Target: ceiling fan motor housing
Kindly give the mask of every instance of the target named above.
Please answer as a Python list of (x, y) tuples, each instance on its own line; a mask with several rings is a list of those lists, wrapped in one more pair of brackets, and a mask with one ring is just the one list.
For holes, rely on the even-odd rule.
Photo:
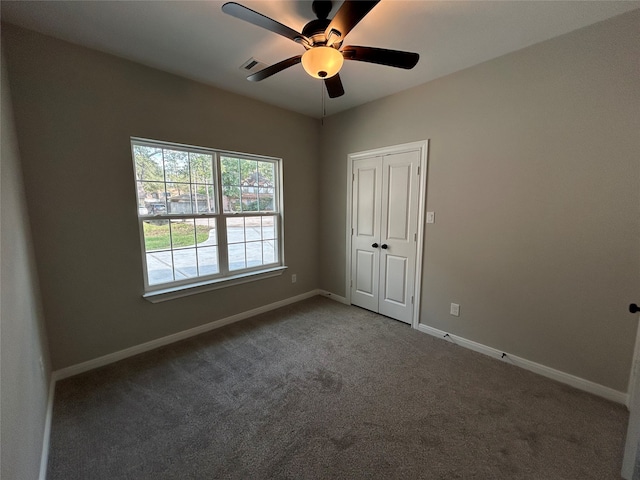
[(327, 19), (317, 19), (309, 22), (305, 25), (302, 31), (303, 35), (311, 40), (313, 46), (326, 44), (327, 39), (325, 35), (325, 32), (331, 21)]
[(311, 40), (312, 46), (325, 45), (327, 42), (327, 38), (325, 34), (327, 28), (332, 21), (327, 18), (332, 8), (332, 2), (328, 0), (314, 0), (312, 4), (312, 9), (317, 18), (309, 22), (303, 27), (302, 34)]

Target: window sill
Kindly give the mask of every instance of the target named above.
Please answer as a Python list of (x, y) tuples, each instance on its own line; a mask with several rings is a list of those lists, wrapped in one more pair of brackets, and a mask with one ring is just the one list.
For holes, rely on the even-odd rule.
[(174, 299), (237, 285), (282, 275), (282, 274), (288, 267), (284, 266), (256, 272), (244, 273), (230, 277), (178, 286), (146, 293), (142, 297), (152, 303), (158, 303)]

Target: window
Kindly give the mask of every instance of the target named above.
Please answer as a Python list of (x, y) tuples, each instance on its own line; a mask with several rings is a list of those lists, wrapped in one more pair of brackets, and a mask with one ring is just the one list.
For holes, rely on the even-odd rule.
[(231, 281), (245, 280), (259, 274), (279, 272), (283, 268), (281, 231), (282, 219), (280, 173), (280, 159), (270, 158), (133, 138), (132, 149), (135, 171), (139, 221), (144, 267), (145, 291), (149, 294), (203, 286), (220, 286)]

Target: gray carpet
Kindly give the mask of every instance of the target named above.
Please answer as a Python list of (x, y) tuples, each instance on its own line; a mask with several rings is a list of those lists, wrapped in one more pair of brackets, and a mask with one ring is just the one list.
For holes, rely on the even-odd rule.
[(621, 406), (411, 329), (407, 325), (320, 297), (316, 297), (200, 336), (59, 382), (56, 387), (48, 471), (48, 480), (63, 479), (377, 479), (619, 479), (628, 412)]

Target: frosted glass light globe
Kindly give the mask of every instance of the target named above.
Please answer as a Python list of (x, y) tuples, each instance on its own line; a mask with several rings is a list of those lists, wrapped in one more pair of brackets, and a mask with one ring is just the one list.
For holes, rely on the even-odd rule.
[(308, 74), (315, 78), (324, 79), (332, 77), (340, 71), (344, 61), (342, 54), (336, 49), (332, 47), (322, 46), (318, 46), (307, 50), (303, 55), (301, 60), (303, 67)]

